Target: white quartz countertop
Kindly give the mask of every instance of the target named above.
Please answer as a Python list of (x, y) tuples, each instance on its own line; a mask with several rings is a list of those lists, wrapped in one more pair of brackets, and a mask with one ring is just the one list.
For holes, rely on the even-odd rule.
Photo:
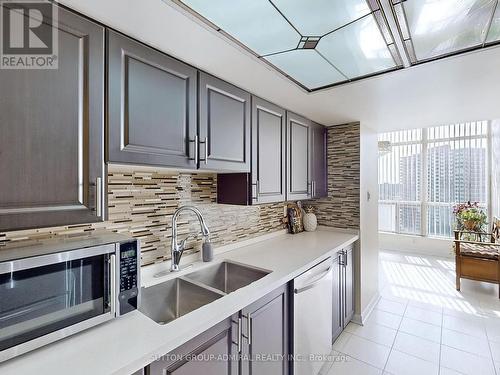
[[(134, 311), (123, 316), (47, 346), (0, 364), (0, 374), (5, 375), (43, 374), (60, 375), (93, 375), (120, 374), (129, 375), (150, 363), (160, 356), (169, 352), (282, 285), (285, 284), (317, 263), (327, 258), (334, 251), (340, 250), (358, 239), (357, 234), (323, 228), (319, 228), (316, 232), (306, 232), (295, 235), (283, 234), (228, 251), (217, 255), (212, 263), (198, 262), (188, 269), (175, 275), (183, 275), (224, 260), (230, 260), (272, 271), (269, 275), (247, 286), (229, 294), (165, 325), (160, 325), (138, 311)], [(154, 279), (153, 274), (166, 265), (144, 267), (142, 274), (142, 284), (147, 286), (170, 279), (172, 275)]]

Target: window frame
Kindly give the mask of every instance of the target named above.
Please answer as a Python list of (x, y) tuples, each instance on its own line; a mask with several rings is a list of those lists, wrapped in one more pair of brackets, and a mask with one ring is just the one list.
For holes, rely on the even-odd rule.
[[(485, 203), (488, 216), (488, 222), (491, 223), (493, 217), (492, 208), (492, 162), (491, 121), (486, 121), (486, 135), (461, 136), (433, 139), (429, 141), (428, 132), (430, 128), (410, 129), (409, 130), (421, 130), (421, 140), (401, 141), (392, 143), (391, 146), (407, 146), (416, 144), (421, 145), (420, 190), (421, 194), (420, 201), (384, 200), (378, 199), (379, 210), (380, 204), (395, 205), (396, 216), (395, 218), (396, 222), (395, 231), (390, 231), (380, 230), (380, 223), (378, 227), (380, 233), (389, 234), (424, 237), (442, 239), (447, 239), (452, 237), (429, 235), (428, 221), (429, 205), (437, 206), (450, 204), (445, 202), (435, 202), (429, 203), (428, 194), (428, 148), (430, 143), (441, 142), (446, 142), (464, 140), (473, 140), (486, 139), (487, 150), (486, 159), (487, 164), (486, 169), (487, 178), (486, 183), (486, 197), (487, 201)], [(414, 205), (417, 204), (420, 206), (420, 234), (410, 233), (405, 233), (400, 231), (400, 206), (406, 204)], [(483, 122), (484, 121), (478, 121), (464, 122), (467, 124)]]

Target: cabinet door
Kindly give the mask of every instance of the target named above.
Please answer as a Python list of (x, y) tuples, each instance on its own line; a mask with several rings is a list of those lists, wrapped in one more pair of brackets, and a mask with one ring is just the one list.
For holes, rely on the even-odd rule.
[(293, 200), (306, 199), (311, 197), (311, 130), (311, 121), (287, 111), (287, 177), (288, 181), (287, 188), (287, 200)]
[(286, 125), (286, 119), (285, 110), (254, 96), (252, 99), (252, 197), (254, 203), (265, 203), (285, 201), (285, 167), (286, 149), (285, 145)]
[(341, 259), (342, 255), (339, 251), (334, 258), (333, 267), (332, 265), (333, 273), (333, 324), (332, 328), (333, 328), (332, 336), (334, 342), (340, 334), (344, 328), (343, 324), (342, 291), (343, 293), (341, 278), (342, 273), (341, 270)]
[[(246, 308), (242, 310), (243, 322), (243, 333), (244, 337), (242, 350), (241, 371), (241, 375), (288, 375), (289, 368), (288, 355), (290, 353), (289, 342), (289, 317), (288, 294), (288, 286), (284, 286)], [(270, 360), (270, 358), (277, 358), (278, 355), (281, 360)]]
[[(169, 356), (165, 356), (150, 364), (147, 373), (150, 375), (219, 375), (238, 375), (238, 360), (231, 361), (231, 356), (236, 356), (238, 352), (238, 328), (237, 330), (238, 314), (230, 318), (225, 320), (173, 351), (169, 353)], [(198, 356), (207, 360), (190, 360)]]
[(195, 168), (196, 104), (196, 92), (197, 70), (150, 48), (112, 31), (108, 31), (108, 103), (109, 108), (108, 129), (109, 134), (108, 145), (108, 160), (114, 162), (189, 168)]
[(200, 169), (218, 170), (232, 172), (250, 172), (250, 94), (238, 88), (212, 76), (200, 72), (199, 79), (199, 102)]
[(327, 156), (326, 133), (326, 128), (318, 124), (313, 124), (312, 131), (312, 154), (311, 158), (312, 168), (312, 198), (318, 198), (327, 197)]
[[(0, 86), (3, 91), (0, 102), (0, 173), (2, 182), (0, 189), (0, 231), (47, 226), (63, 225), (101, 221), (105, 212), (105, 186), (106, 176), (103, 157), (104, 111), (104, 32), (103, 28), (62, 8), (58, 8), (58, 69), (48, 70), (13, 69), (0, 71)], [(51, 22), (41, 24), (38, 30), (52, 28)]]
[(344, 263), (345, 287), (344, 321), (344, 327), (350, 322), (354, 314), (354, 290), (353, 259), (353, 247), (348, 248), (344, 249)]

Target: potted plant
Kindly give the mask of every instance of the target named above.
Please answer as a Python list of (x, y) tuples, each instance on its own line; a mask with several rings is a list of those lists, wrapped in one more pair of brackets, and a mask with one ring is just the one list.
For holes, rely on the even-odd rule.
[(461, 230), (465, 229), (469, 231), (481, 231), (486, 226), (487, 222), (487, 216), (485, 212), (479, 207), (477, 202), (472, 203), (468, 202), (465, 204), (459, 204), (454, 207), (454, 213), (456, 217), (457, 221), (457, 229)]

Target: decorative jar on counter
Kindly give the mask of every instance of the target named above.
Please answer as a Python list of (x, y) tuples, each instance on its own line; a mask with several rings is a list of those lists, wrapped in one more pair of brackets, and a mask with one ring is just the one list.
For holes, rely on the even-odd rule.
[(313, 207), (308, 205), (305, 209), (305, 213), (303, 218), (303, 222), (304, 230), (310, 232), (315, 231), (317, 227), (317, 220), (316, 216), (313, 211)]

